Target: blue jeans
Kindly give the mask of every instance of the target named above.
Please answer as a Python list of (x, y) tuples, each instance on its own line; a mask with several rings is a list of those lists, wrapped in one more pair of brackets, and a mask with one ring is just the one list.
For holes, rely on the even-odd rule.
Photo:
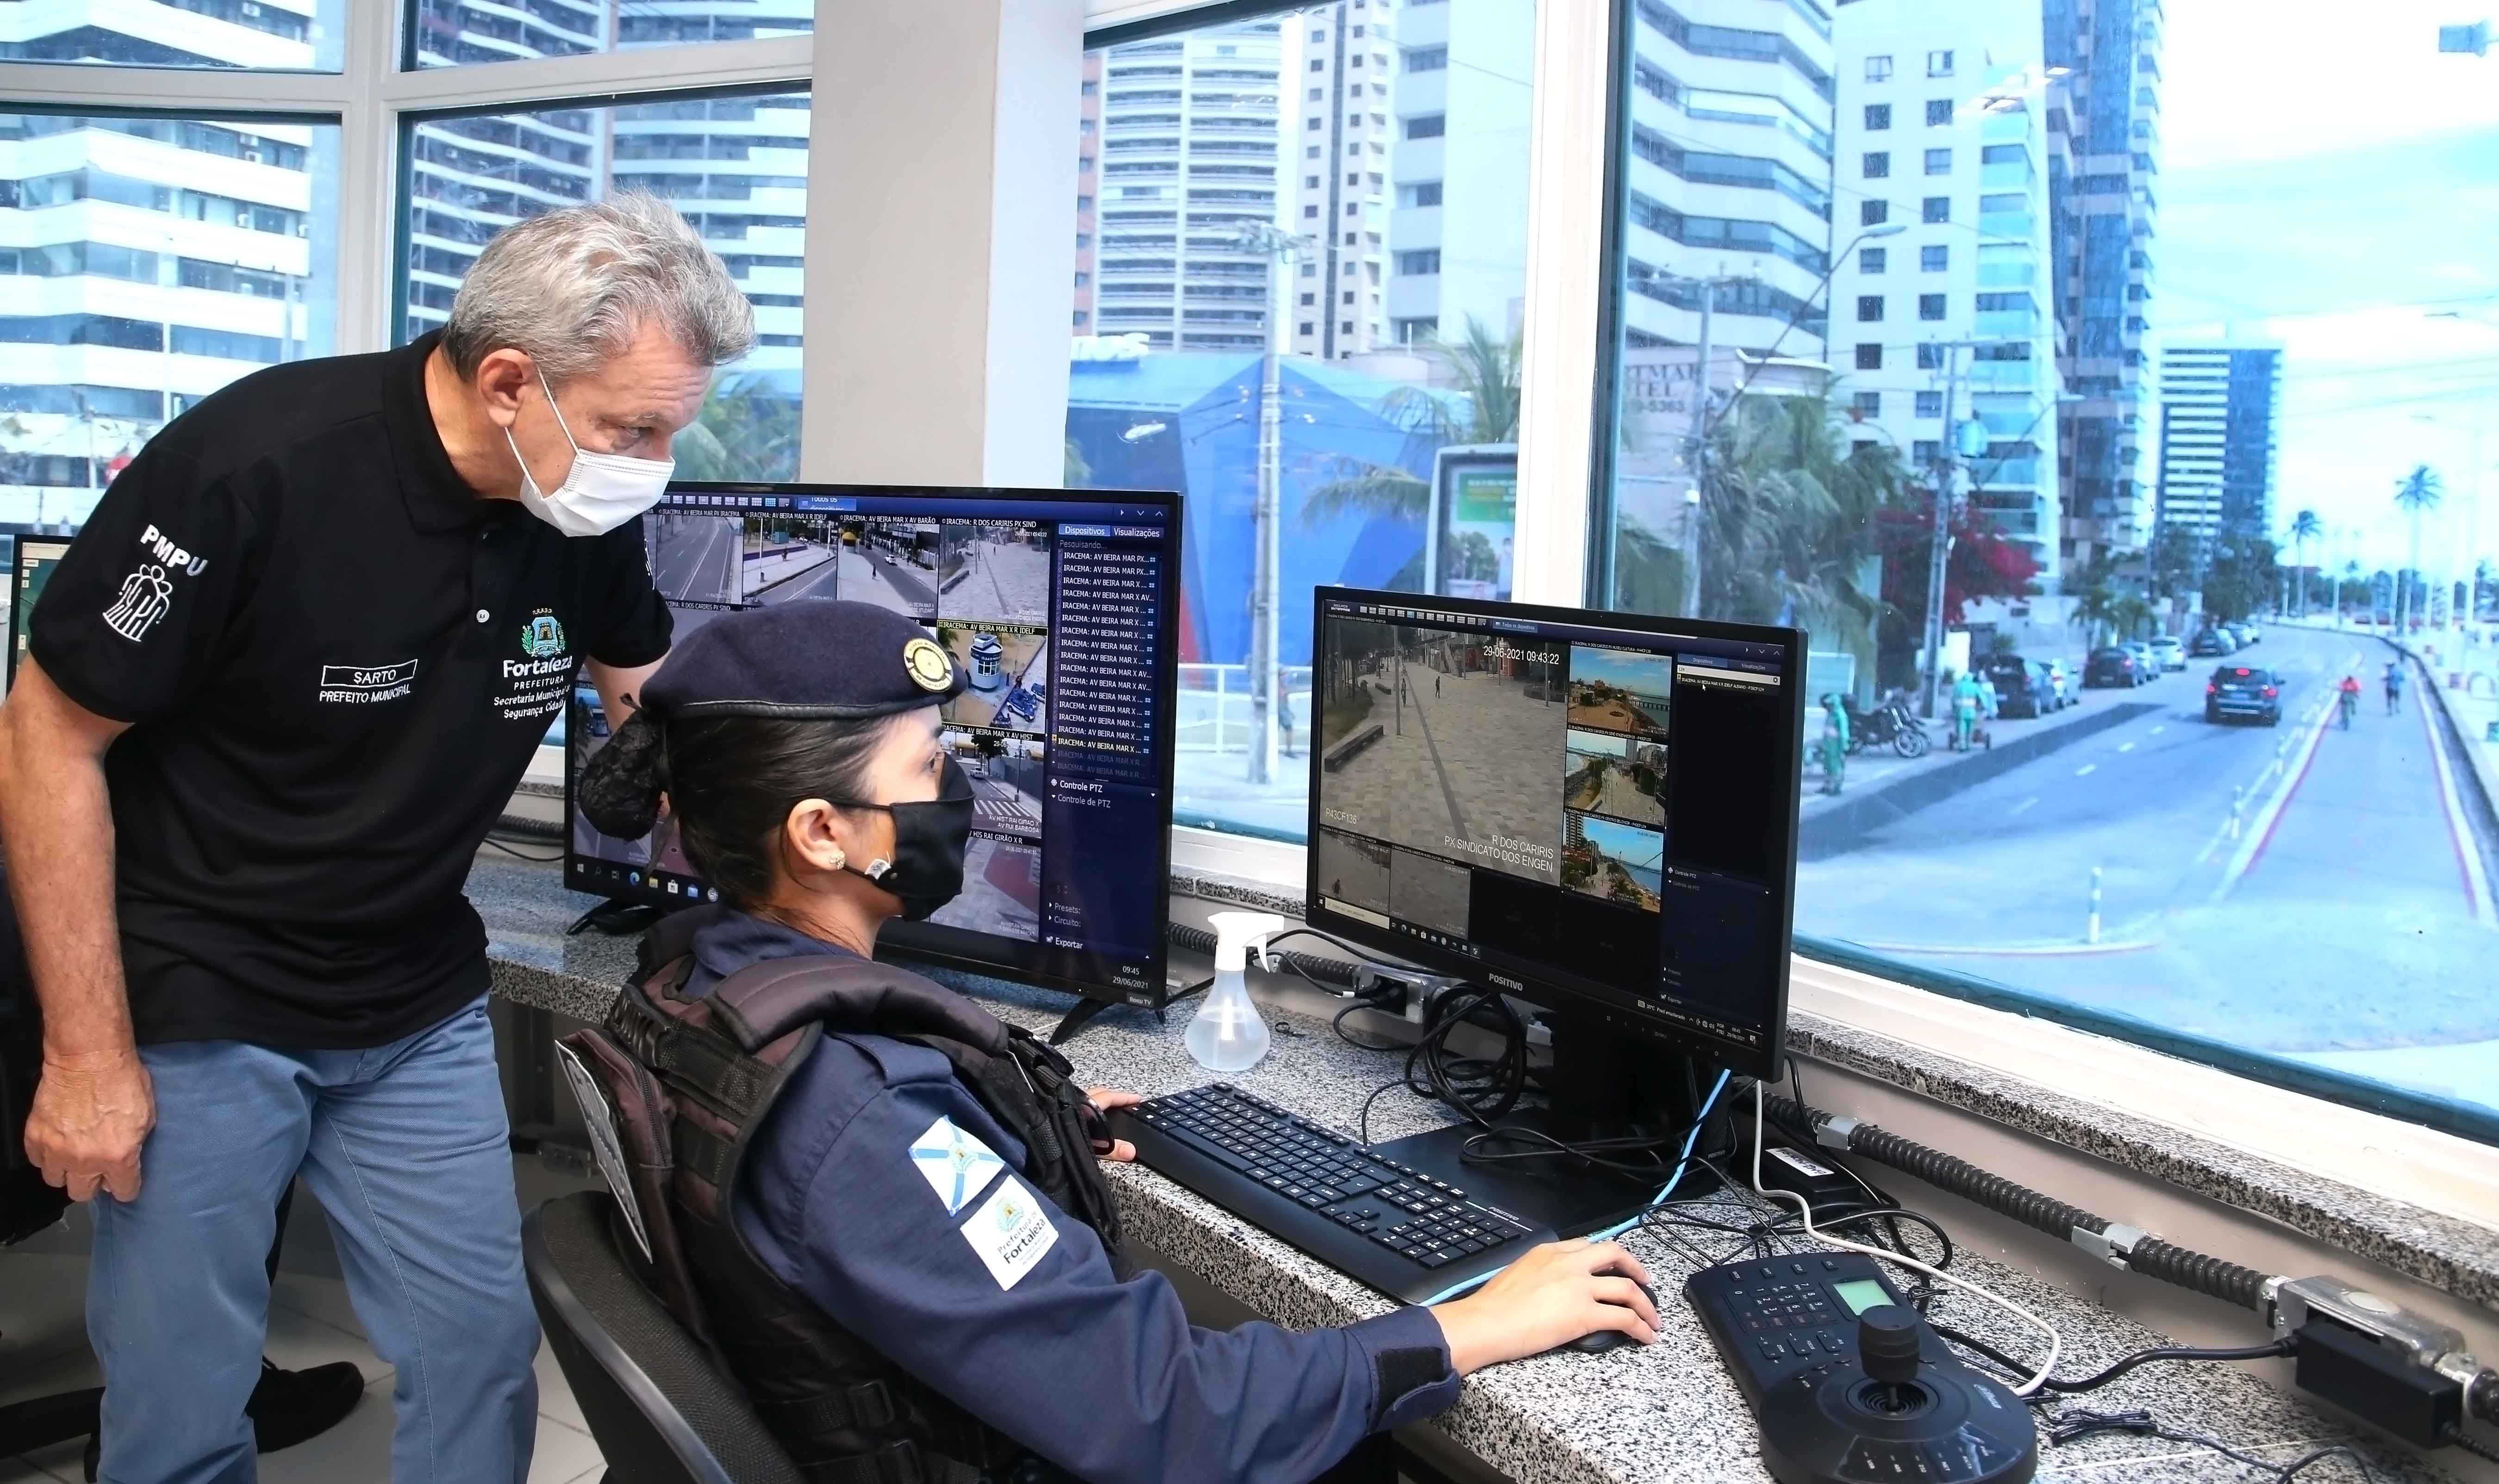
[(256, 1474), (253, 1430), (243, 1410), (259, 1375), (271, 1292), (266, 1268), (278, 1196), (300, 1173), (327, 1211), (351, 1300), (376, 1353), (395, 1369), (394, 1484), (523, 1484), (536, 1436), (537, 1326), (522, 1274), (516, 1196), (494, 1040), (482, 1000), (412, 1037), (368, 1050), (289, 1050), (237, 1042), (172, 1043), (140, 1048), (153, 1082), (158, 1120), (142, 1152), (142, 1191), (128, 1204), (97, 1196), (87, 1311), (90, 1338), (105, 1373), (100, 1478), (108, 1484), (252, 1484)]

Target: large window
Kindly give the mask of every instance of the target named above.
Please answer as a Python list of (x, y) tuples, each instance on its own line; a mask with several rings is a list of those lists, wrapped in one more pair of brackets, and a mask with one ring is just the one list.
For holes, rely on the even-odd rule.
[(212, 68), (336, 72), (341, 69), (342, 11), (348, 0), (0, 0), (0, 60), (172, 68)]
[(407, 16), (406, 49), (410, 64), (417, 67), (453, 66), (799, 34), (812, 31), (815, 0), (404, 0)]
[[(1324, 583), (1506, 597), (1511, 582), (1535, 21), (1534, 0), (1369, 0), (1129, 40), (1087, 53), (1079, 151), (1120, 187), (1078, 213), (1077, 337), (1065, 456), (1070, 485), (1183, 490), (1187, 500), (1179, 802), (1182, 819), (1299, 839), (1306, 824), (1307, 750), (1314, 742), (1309, 656), (1312, 588)], [(1389, 45), (1444, 61), (1432, 68), (1352, 70), (1362, 51)]]
[(622, 188), (647, 191), (668, 200), (697, 227), (747, 290), (757, 317), (758, 346), (744, 361), (719, 371), (700, 421), (674, 441), (680, 475), (692, 478), (790, 480), (797, 476), (800, 404), (801, 319), (809, 97), (803, 90), (703, 97), (673, 95), (642, 102), (423, 117), (405, 126), (406, 190), (400, 220), (403, 266), (398, 329), (403, 340), (440, 326), (471, 263), (496, 231), (516, 220)]
[(62, 531), (82, 522), (109, 484), (159, 427), (208, 394), (265, 365), (332, 353), (335, 339), (339, 128), (334, 124), (0, 113), (0, 522)]
[[(1603, 436), (1592, 593), (1618, 608), (1804, 627), (1814, 688), (1860, 708), (1860, 752), (1835, 797), (1805, 788), (1796, 930), (1808, 952), (1977, 998), (2057, 1016), (2491, 1138), (2499, 1126), (2499, 997), (2488, 993), (2499, 859), (2481, 780), (2498, 777), (2499, 512), (2478, 508), (2499, 455), (2499, 205), (2475, 187), (2499, 150), (2499, 96), (2487, 72), (2396, 27), (2277, 32), (2255, 55), (2225, 7), (2031, 0), (2031, 25), (1954, 35), (1956, 10), (1834, 6), (1829, 42), (1785, 30), (1837, 84), (1822, 113), (1848, 167), (1883, 149), (1891, 58), (1924, 60), (1927, 167), (1976, 159), (1978, 179), (1886, 210), (1882, 179), (1625, 84), (1611, 344), (1620, 398)], [(1689, 245), (1650, 225), (1729, 198), (1652, 166), (1640, 132), (1691, 152), (1764, 152), (1830, 186), (1828, 218), (1766, 191), (1758, 215), (1813, 250), (1781, 254), (1762, 235)], [(1692, 59), (1626, 4), (1624, 71), (1686, 77)], [(1882, 287), (1862, 242), (1919, 262), (1918, 313), (1880, 316)], [(1784, 89), (1781, 60), (1711, 60), (1718, 86)], [(1961, 677), (1984, 709), (1969, 754), (1954, 751)], [(1914, 738), (1898, 748), (1870, 715), (1885, 696), (1903, 699)], [(2381, 682), (2399, 641), (2423, 658), (2390, 704)], [(1649, 291), (1673, 274), (1717, 280), (1712, 301)], [(2319, 126), (2307, 100), (2329, 94), (2357, 128)], [(2348, 674), (2365, 694), (2347, 730), (2333, 697)]]

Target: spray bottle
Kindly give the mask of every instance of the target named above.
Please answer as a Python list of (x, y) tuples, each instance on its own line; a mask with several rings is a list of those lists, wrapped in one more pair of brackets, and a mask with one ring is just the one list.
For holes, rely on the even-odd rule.
[(1247, 912), (1216, 913), (1209, 919), (1217, 936), (1216, 972), (1211, 989), (1185, 1030), (1185, 1043), (1195, 1061), (1213, 1071), (1226, 1073), (1243, 1071), (1261, 1061), (1269, 1049), (1270, 1033), (1248, 991), (1245, 976), (1249, 949), (1256, 948), (1262, 968), (1272, 968), (1266, 940), (1287, 928), (1288, 922), (1278, 915)]

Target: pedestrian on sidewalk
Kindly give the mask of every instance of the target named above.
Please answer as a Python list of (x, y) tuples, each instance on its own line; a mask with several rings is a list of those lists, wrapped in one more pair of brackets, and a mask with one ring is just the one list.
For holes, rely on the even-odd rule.
[(1288, 691), (1280, 689), (1278, 696), (1278, 717), (1282, 735), (1282, 751), (1285, 758), (1294, 758), (1293, 745), (1295, 719)]
[(1952, 685), (1951, 692), (1953, 718), (1953, 750), (1959, 752), (1970, 751), (1975, 733), (1983, 692), (1975, 675), (1964, 672)]
[(2403, 673), (2400, 660), (2390, 660), (2385, 664), (2384, 685), (2387, 715), (2392, 716), (2399, 714), (2403, 683)]
[(1845, 761), (1850, 740), (1848, 716), (1838, 694), (1834, 693), (1822, 696), (1825, 724), (1820, 743), (1824, 778), (1821, 791), (1827, 795), (1838, 795), (1842, 790)]

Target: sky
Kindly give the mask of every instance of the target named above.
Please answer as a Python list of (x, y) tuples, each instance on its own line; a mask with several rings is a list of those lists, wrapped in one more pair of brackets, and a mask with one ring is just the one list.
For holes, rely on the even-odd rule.
[[(2286, 377), (2275, 506), (2278, 538), (2299, 508), (2314, 508), (2330, 529), (2308, 559), (2336, 567), (2355, 558), (2368, 569), (2406, 562), (2410, 528), (2390, 500), (2395, 482), (2418, 463), (2439, 471), (2449, 496), (2422, 529), (2422, 567), (2434, 575), (2462, 575), (2476, 554), (2499, 562), (2499, 50), (2484, 58), (2437, 52), (2437, 26), (2481, 18), (2491, 0), (2380, 0), (2360, 9), (2307, 0), (2167, 0), (2154, 284), (2149, 349), (2226, 336), (2284, 348)], [(2141, 479), (2158, 477), (2158, 422), (2147, 417)]]
[(1671, 657), (1657, 655), (1646, 655), (1587, 645), (1574, 645), (1569, 678), (1574, 681), (1603, 682), (1641, 694), (1668, 694), (1671, 685)]

